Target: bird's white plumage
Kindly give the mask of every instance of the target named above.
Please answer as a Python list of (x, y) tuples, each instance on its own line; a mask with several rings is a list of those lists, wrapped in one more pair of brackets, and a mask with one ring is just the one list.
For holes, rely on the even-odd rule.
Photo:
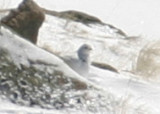
[(69, 56), (61, 58), (75, 71), (81, 75), (85, 76), (88, 75), (90, 64), (90, 51), (92, 50), (91, 46), (87, 44), (84, 44), (78, 49), (77, 54), (78, 57), (76, 58), (71, 57)]

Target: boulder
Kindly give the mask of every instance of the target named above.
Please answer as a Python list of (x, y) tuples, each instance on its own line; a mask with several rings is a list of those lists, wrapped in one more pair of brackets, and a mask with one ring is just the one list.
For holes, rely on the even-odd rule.
[(38, 33), (39, 29), (41, 26), (45, 18), (45, 16), (42, 10), (41, 9), (34, 1), (30, 0), (23, 0), (22, 4), (21, 2), (17, 9), (15, 9), (11, 10), (9, 14), (3, 18), (2, 17), (1, 24), (4, 25), (6, 27), (7, 27), (15, 32), (19, 35), (35, 44), (37, 41)]

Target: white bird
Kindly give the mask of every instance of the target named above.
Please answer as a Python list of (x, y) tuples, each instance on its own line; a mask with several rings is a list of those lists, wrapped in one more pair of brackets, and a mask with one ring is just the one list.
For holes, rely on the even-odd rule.
[(83, 44), (78, 50), (77, 52), (78, 58), (74, 58), (69, 56), (61, 58), (69, 65), (67, 66), (69, 66), (75, 71), (81, 75), (86, 76), (87, 76), (89, 72), (90, 62), (90, 53), (92, 49), (90, 45), (86, 44)]

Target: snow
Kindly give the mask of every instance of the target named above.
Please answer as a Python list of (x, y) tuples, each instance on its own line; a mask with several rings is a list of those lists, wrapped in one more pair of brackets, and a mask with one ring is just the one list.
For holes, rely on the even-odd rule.
[[(66, 26), (66, 21), (62, 19), (57, 19), (56, 17), (46, 16), (46, 20), (42, 27), (40, 31), (38, 45), (40, 47), (49, 49), (56, 53), (63, 55), (70, 54), (68, 55), (73, 55), (78, 47), (84, 43), (88, 43), (94, 47), (92, 55), (91, 54), (92, 61), (97, 61), (106, 63), (111, 65), (118, 69), (120, 73), (118, 74), (109, 71), (96, 68), (92, 67), (90, 71), (90, 76), (87, 77), (87, 81), (88, 80), (119, 97), (123, 99), (130, 99), (129, 105), (141, 105), (148, 108), (144, 108), (144, 112), (151, 111), (152, 114), (160, 114), (160, 84), (156, 81), (149, 81), (145, 80), (138, 75), (127, 72), (132, 70), (140, 50), (146, 44), (153, 40), (158, 40), (159, 34), (159, 22), (160, 18), (159, 9), (160, 0), (140, 0), (142, 1), (137, 0), (133, 1), (125, 0), (117, 1), (119, 0), (91, 0), (80, 0), (68, 0), (67, 2), (63, 0), (35, 0), (38, 4), (46, 8), (50, 9), (59, 10), (59, 11), (64, 10), (74, 9), (88, 13), (98, 17), (107, 23), (112, 24), (128, 33), (130, 35), (142, 35), (142, 38), (138, 39), (130, 40), (124, 40), (111, 33), (114, 31), (108, 31), (105, 35), (106, 29), (94, 25), (90, 28), (80, 23), (71, 22)], [(2, 107), (0, 104), (0, 112), (4, 110), (8, 110), (8, 108), (16, 112), (18, 106), (6, 102)], [(9, 3), (10, 0), (0, 0), (0, 3), (8, 4), (2, 8), (15, 7), (21, 0), (17, 0)], [(33, 108), (31, 112), (38, 111), (36, 113), (50, 113), (50, 111), (46, 110), (39, 109), (37, 110)], [(54, 110), (55, 114), (65, 113), (66, 112), (56, 111)], [(137, 110), (132, 107), (127, 106), (125, 110), (130, 109)], [(23, 109), (22, 106), (18, 112), (24, 111), (24, 107)], [(25, 58), (24, 58), (20, 61), (25, 62)], [(25, 107), (27, 111), (31, 109), (26, 107)], [(109, 35), (109, 39), (105, 37)], [(47, 57), (43, 59), (49, 59)], [(26, 47), (27, 49), (30, 47)]]
[(97, 71), (100, 75), (93, 76), (93, 75), (89, 77), (94, 82), (109, 90), (113, 93), (119, 96), (125, 97), (129, 96), (133, 96), (131, 97), (135, 100), (133, 100), (135, 103), (139, 101), (140, 102), (150, 107), (152, 107), (152, 109), (154, 113), (155, 114), (160, 112), (159, 110), (159, 106), (160, 98), (159, 99), (160, 91), (160, 84), (155, 82), (151, 83), (152, 82), (147, 82), (143, 80), (138, 77), (133, 76), (133, 74), (126, 73), (121, 72), (120, 75), (115, 74), (104, 70), (100, 70), (93, 67), (92, 70), (96, 75)]
[[(62, 19), (58, 19), (50, 16), (46, 16), (47, 20), (46, 21), (43, 25), (40, 31), (41, 31), (39, 35), (38, 44), (41, 47), (46, 48), (53, 51), (54, 53), (63, 54), (61, 55), (69, 54), (74, 55), (75, 52), (78, 47), (83, 44), (86, 43), (90, 45), (94, 48), (93, 54), (91, 55), (94, 61), (104, 62), (109, 64), (113, 64), (113, 61), (115, 67), (121, 70), (121, 69), (125, 70), (126, 69), (130, 70), (132, 66), (132, 60), (136, 57), (138, 53), (136, 53), (144, 44), (141, 43), (135, 47), (135, 41), (129, 40), (125, 40), (122, 38), (120, 38), (114, 34), (110, 34), (109, 38), (107, 37), (111, 30), (106, 29), (102, 29), (106, 27), (107, 26), (101, 26), (100, 28), (98, 24), (99, 30), (98, 28), (96, 33), (95, 30), (95, 26), (87, 27), (87, 26), (74, 22), (69, 22), (66, 27), (66, 21)], [(58, 25), (56, 26), (51, 26), (50, 22), (53, 25)], [(104, 36), (101, 36), (103, 32)], [(71, 25), (76, 25), (74, 26), (69, 26)], [(69, 49), (73, 49), (73, 51), (71, 50)], [(85, 30), (84, 27), (84, 26), (85, 26)], [(66, 47), (61, 47), (64, 46)], [(107, 56), (110, 55), (112, 56)], [(115, 62), (118, 61), (120, 62)]]

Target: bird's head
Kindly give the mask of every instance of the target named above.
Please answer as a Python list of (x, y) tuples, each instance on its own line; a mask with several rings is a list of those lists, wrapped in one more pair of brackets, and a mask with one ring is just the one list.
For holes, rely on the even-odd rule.
[(92, 47), (91, 46), (87, 44), (83, 44), (78, 50), (78, 55), (79, 59), (80, 59), (85, 62), (86, 61), (87, 62), (89, 60), (90, 52), (92, 49)]

